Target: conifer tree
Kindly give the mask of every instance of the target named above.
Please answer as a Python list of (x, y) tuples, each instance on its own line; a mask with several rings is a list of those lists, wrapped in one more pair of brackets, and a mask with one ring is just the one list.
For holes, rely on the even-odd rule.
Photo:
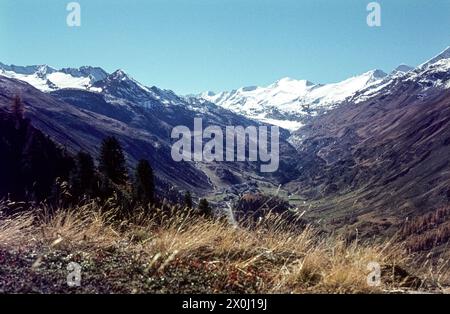
[(140, 160), (136, 168), (134, 186), (133, 185), (134, 195), (135, 199), (139, 202), (146, 205), (150, 203), (153, 203), (154, 199), (155, 189), (153, 169), (147, 160)]
[(19, 96), (15, 96), (15, 97), (12, 104), (11, 110), (12, 116), (14, 120), (15, 126), (16, 129), (20, 129), (26, 127), (26, 125), (24, 119), (24, 107), (20, 97)]
[(12, 113), (15, 119), (16, 118), (18, 120), (23, 120), (24, 116), (24, 109), (23, 104), (20, 97), (19, 96), (15, 96), (12, 106)]
[(95, 168), (94, 161), (92, 157), (89, 153), (83, 152), (79, 152), (76, 157), (75, 164), (75, 168), (72, 174), (72, 192), (73, 196), (78, 197), (83, 195), (94, 196), (95, 194), (97, 180), (95, 172)]
[(118, 140), (114, 137), (108, 137), (103, 140), (100, 150), (99, 165), (99, 171), (107, 178), (111, 180), (114, 184), (122, 185), (126, 183), (127, 179), (127, 173), (124, 153), (122, 148)]
[(201, 199), (198, 206), (199, 214), (205, 217), (209, 217), (212, 216), (212, 210), (210, 207), (209, 202), (205, 199)]
[(186, 191), (184, 195), (184, 206), (189, 209), (191, 209), (193, 206), (192, 197), (190, 192), (188, 191)]

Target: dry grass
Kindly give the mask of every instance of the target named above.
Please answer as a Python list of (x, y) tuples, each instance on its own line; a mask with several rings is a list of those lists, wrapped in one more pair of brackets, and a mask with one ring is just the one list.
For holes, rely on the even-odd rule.
[[(399, 266), (407, 270), (408, 259), (401, 246), (390, 243), (381, 244), (353, 242), (349, 244), (338, 237), (321, 235), (310, 226), (299, 232), (276, 219), (265, 221), (265, 227), (248, 228), (236, 227), (220, 220), (212, 221), (194, 217), (189, 214), (176, 214), (159, 211), (152, 218), (138, 211), (132, 220), (114, 221), (112, 212), (93, 203), (62, 211), (50, 216), (46, 208), (40, 208), (31, 213), (0, 220), (0, 248), (28, 247), (70, 251), (82, 250), (92, 256), (95, 252), (118, 251), (134, 257), (150, 276), (164, 276), (166, 269), (184, 270), (187, 277), (193, 268), (203, 274), (216, 271), (220, 274), (220, 289), (216, 283), (207, 292), (219, 292), (228, 287), (239, 287), (245, 290), (248, 284), (255, 288), (251, 292), (266, 293), (291, 293), (314, 292), (349, 293), (377, 293), (398, 288), (400, 281), (383, 277), (381, 286), (372, 287), (367, 284), (368, 264), (375, 261), (384, 267)], [(166, 291), (178, 292), (174, 286)]]
[(8, 247), (16, 245), (25, 241), (29, 240), (32, 234), (33, 229), (33, 224), (34, 218), (32, 214), (24, 214), (20, 215), (16, 215), (11, 217), (4, 218), (0, 218), (0, 245), (4, 247)]

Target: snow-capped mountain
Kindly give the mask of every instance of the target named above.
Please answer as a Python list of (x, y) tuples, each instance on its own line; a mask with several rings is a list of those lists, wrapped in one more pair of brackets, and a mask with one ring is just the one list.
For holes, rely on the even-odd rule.
[(431, 87), (450, 88), (450, 45), (448, 48), (427, 62), (421, 65), (413, 71), (409, 72), (405, 79), (409, 80), (416, 80), (420, 84), (429, 88)]
[(332, 108), (337, 104), (361, 90), (378, 83), (389, 75), (380, 70), (372, 70), (361, 75), (349, 78), (341, 82), (330, 84), (315, 84), (306, 80), (297, 80), (290, 78), (284, 78), (266, 87), (246, 87), (228, 92), (223, 92), (216, 94), (212, 92), (206, 92), (198, 96), (223, 107), (251, 117), (257, 120), (275, 124), (287, 129), (294, 130), (298, 129), (303, 123), (307, 117), (316, 115)]
[(149, 107), (153, 104), (177, 105), (184, 104), (184, 100), (169, 90), (163, 90), (156, 87), (147, 87), (131, 77), (124, 71), (120, 69), (112, 73), (108, 73), (100, 67), (85, 66), (78, 68), (65, 68), (59, 69), (46, 65), (21, 66), (11, 65), (6, 65), (0, 62), (0, 76), (21, 80), (44, 92), (50, 93), (66, 89), (71, 89), (102, 93), (112, 103), (125, 105), (130, 103), (135, 104), (139, 104), (145, 107)]
[(42, 91), (47, 92), (65, 88), (71, 88), (97, 91), (93, 86), (94, 83), (106, 78), (108, 74), (102, 69), (98, 67), (94, 67), (86, 66), (78, 68), (64, 68), (59, 70), (47, 65), (20, 66), (12, 65), (6, 65), (0, 62), (0, 74), (7, 77), (21, 80), (26, 82), (38, 89)]
[(391, 76), (399, 75), (403, 75), (403, 74), (408, 72), (414, 69), (413, 67), (403, 64), (401, 64), (390, 73)]
[(402, 65), (397, 68), (388, 76), (384, 79), (366, 88), (362, 89), (349, 98), (349, 101), (356, 103), (360, 103), (367, 100), (382, 94), (385, 96), (390, 95), (395, 90), (395, 86), (404, 83), (415, 82), (425, 95), (427, 90), (433, 87), (446, 89), (450, 87), (450, 72), (450, 46), (442, 52), (431, 59), (415, 68)]
[(414, 69), (406, 65), (401, 65), (388, 74), (380, 70), (373, 70), (337, 83), (325, 84), (315, 84), (305, 80), (297, 80), (289, 78), (284, 78), (266, 87), (246, 87), (231, 91), (218, 93), (208, 92), (202, 93), (198, 97), (210, 101), (235, 112), (263, 122), (274, 124), (293, 131), (301, 127), (310, 117), (326, 112), (345, 100), (363, 90), (376, 89), (393, 78), (404, 74)]
[(123, 102), (137, 104), (147, 108), (150, 107), (156, 103), (167, 105), (178, 105), (183, 104), (183, 100), (171, 91), (163, 90), (156, 87), (147, 87), (135, 80), (122, 70), (119, 69), (111, 74), (109, 74), (103, 79), (93, 83), (90, 89), (100, 92), (106, 96), (110, 102)]

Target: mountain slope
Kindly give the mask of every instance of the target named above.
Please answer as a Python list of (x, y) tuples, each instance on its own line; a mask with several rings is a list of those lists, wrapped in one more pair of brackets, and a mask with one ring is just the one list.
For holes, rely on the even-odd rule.
[(26, 107), (26, 113), (36, 127), (73, 152), (84, 150), (95, 156), (102, 139), (111, 135), (116, 136), (122, 144), (127, 154), (128, 163), (131, 167), (140, 159), (145, 158), (151, 162), (159, 178), (182, 190), (189, 190), (198, 195), (208, 194), (219, 188), (252, 180), (277, 184), (293, 179), (295, 175), (293, 168), (295, 149), (286, 141), (288, 133), (283, 131), (280, 145), (285, 157), (280, 162), (280, 170), (272, 174), (261, 174), (259, 168), (259, 164), (251, 162), (218, 162), (214, 163), (194, 162), (174, 162), (171, 156), (171, 132), (174, 126), (183, 125), (193, 129), (194, 118), (201, 117), (205, 126), (214, 125), (224, 128), (228, 125), (242, 126), (259, 125), (258, 123), (208, 102), (200, 102), (179, 97), (171, 91), (161, 90), (155, 87), (148, 88), (140, 84), (121, 71), (117, 71), (92, 84), (102, 93), (79, 89), (59, 89), (45, 93), (36, 89), (25, 82), (0, 75), (0, 106), (6, 107), (10, 105), (15, 95), (20, 95)]
[(364, 91), (347, 100), (336, 109), (314, 119), (309, 124), (293, 134), (291, 140), (299, 150), (300, 168), (300, 177), (287, 185), (288, 189), (308, 200), (307, 204), (311, 207), (310, 215), (324, 217), (325, 221), (350, 228), (368, 229), (374, 232), (378, 228), (384, 229), (397, 224), (410, 215), (414, 216), (443, 206), (450, 201), (450, 163), (447, 157), (450, 156), (450, 60), (447, 56), (448, 49), (437, 57), (411, 71), (388, 81), (375, 92)]

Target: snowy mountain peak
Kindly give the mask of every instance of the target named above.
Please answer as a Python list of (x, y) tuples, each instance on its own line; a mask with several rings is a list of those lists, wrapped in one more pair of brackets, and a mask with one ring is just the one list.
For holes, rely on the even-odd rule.
[(391, 73), (406, 73), (414, 69), (414, 68), (405, 64), (401, 64), (395, 68)]
[(270, 86), (281, 86), (294, 85), (308, 87), (308, 86), (312, 86), (315, 84), (307, 80), (297, 80), (289, 77), (285, 77), (277, 81), (273, 84)]
[(115, 79), (124, 80), (130, 79), (130, 78), (127, 73), (123, 70), (122, 69), (118, 69), (109, 76), (111, 79)]
[(436, 63), (442, 60), (450, 59), (450, 46), (436, 56), (429, 60), (423, 64), (419, 66), (419, 68), (423, 68), (427, 67), (432, 64)]
[(122, 69), (119, 69), (108, 75), (105, 79), (99, 82), (95, 85), (102, 85), (108, 88), (108, 87), (117, 86), (121, 85), (123, 88), (136, 91), (137, 92), (151, 93), (151, 89), (145, 86), (130, 76)]
[(45, 77), (47, 74), (51, 74), (57, 71), (57, 70), (47, 65), (39, 65), (34, 67), (36, 67), (36, 75), (38, 75), (40, 77)]
[(296, 80), (290, 77), (285, 77), (283, 78), (282, 78), (277, 81), (275, 82), (277, 83), (281, 83), (279, 84), (291, 82), (293, 81), (297, 81)]
[(436, 59), (440, 60), (445, 59), (449, 59), (450, 57), (450, 46), (448, 46), (448, 47), (434, 58), (432, 59)]
[(64, 68), (59, 71), (70, 75), (74, 77), (88, 77), (90, 78), (92, 83), (95, 82), (105, 79), (108, 75), (108, 73), (101, 68), (99, 67), (83, 66), (79, 68)]
[(376, 69), (369, 71), (361, 75), (369, 77), (369, 79), (373, 80), (377, 80), (385, 78), (385, 77), (389, 75), (383, 71), (379, 69)]
[(354, 95), (350, 100), (355, 103), (360, 103), (375, 97), (381, 93), (389, 94), (391, 90), (395, 89), (397, 85), (406, 82), (414, 82), (417, 86), (421, 86), (425, 90), (432, 88), (442, 89), (442, 88), (446, 89), (450, 88), (450, 46), (433, 58), (415, 68), (403, 64), (399, 66), (383, 79), (370, 85)]
[(126, 72), (121, 69), (118, 69), (112, 73), (107, 75), (103, 80), (99, 81), (94, 84), (95, 86), (110, 87), (122, 85), (125, 86), (135, 86), (140, 85), (140, 84), (130, 77)]
[(59, 70), (48, 65), (38, 65), (26, 66), (6, 65), (0, 62), (0, 75), (21, 80), (26, 82), (43, 91), (47, 92), (67, 88), (89, 90), (93, 83), (106, 78), (107, 74), (102, 68), (85, 66), (78, 68), (64, 68)]
[(119, 69), (110, 74), (100, 67), (84, 66), (77, 68), (68, 68), (56, 69), (47, 65), (19, 66), (10, 66), (0, 63), (0, 75), (24, 81), (38, 89), (45, 92), (52, 92), (64, 89), (76, 89), (99, 93), (102, 93), (116, 99), (120, 99), (119, 103), (130, 101), (147, 107), (154, 103), (159, 101), (164, 104), (180, 103), (180, 99), (173, 92), (146, 87), (131, 77), (123, 70)]
[(382, 82), (388, 81), (394, 78), (397, 78), (403, 76), (407, 73), (414, 70), (414, 68), (409, 66), (405, 64), (400, 64), (400, 65), (390, 72), (390, 73), (387, 77), (386, 76)]
[(50, 74), (57, 71), (57, 70), (49, 66), (44, 64), (42, 65), (20, 66), (14, 65), (8, 65), (1, 63), (0, 64), (0, 70), (3, 72), (13, 72), (18, 74), (27, 75), (37, 74), (41, 75)]
[(297, 80), (287, 77), (281, 79), (266, 87), (245, 87), (226, 92), (222, 92), (217, 94), (209, 92), (203, 93), (196, 97), (211, 102), (240, 114), (242, 114), (265, 123), (275, 124), (287, 129), (295, 130), (302, 126), (302, 121), (310, 115), (315, 115), (330, 109), (354, 94), (363, 89), (378, 83), (388, 76), (386, 73), (376, 69), (348, 79), (341, 82), (329, 84), (315, 84), (307, 80)]

